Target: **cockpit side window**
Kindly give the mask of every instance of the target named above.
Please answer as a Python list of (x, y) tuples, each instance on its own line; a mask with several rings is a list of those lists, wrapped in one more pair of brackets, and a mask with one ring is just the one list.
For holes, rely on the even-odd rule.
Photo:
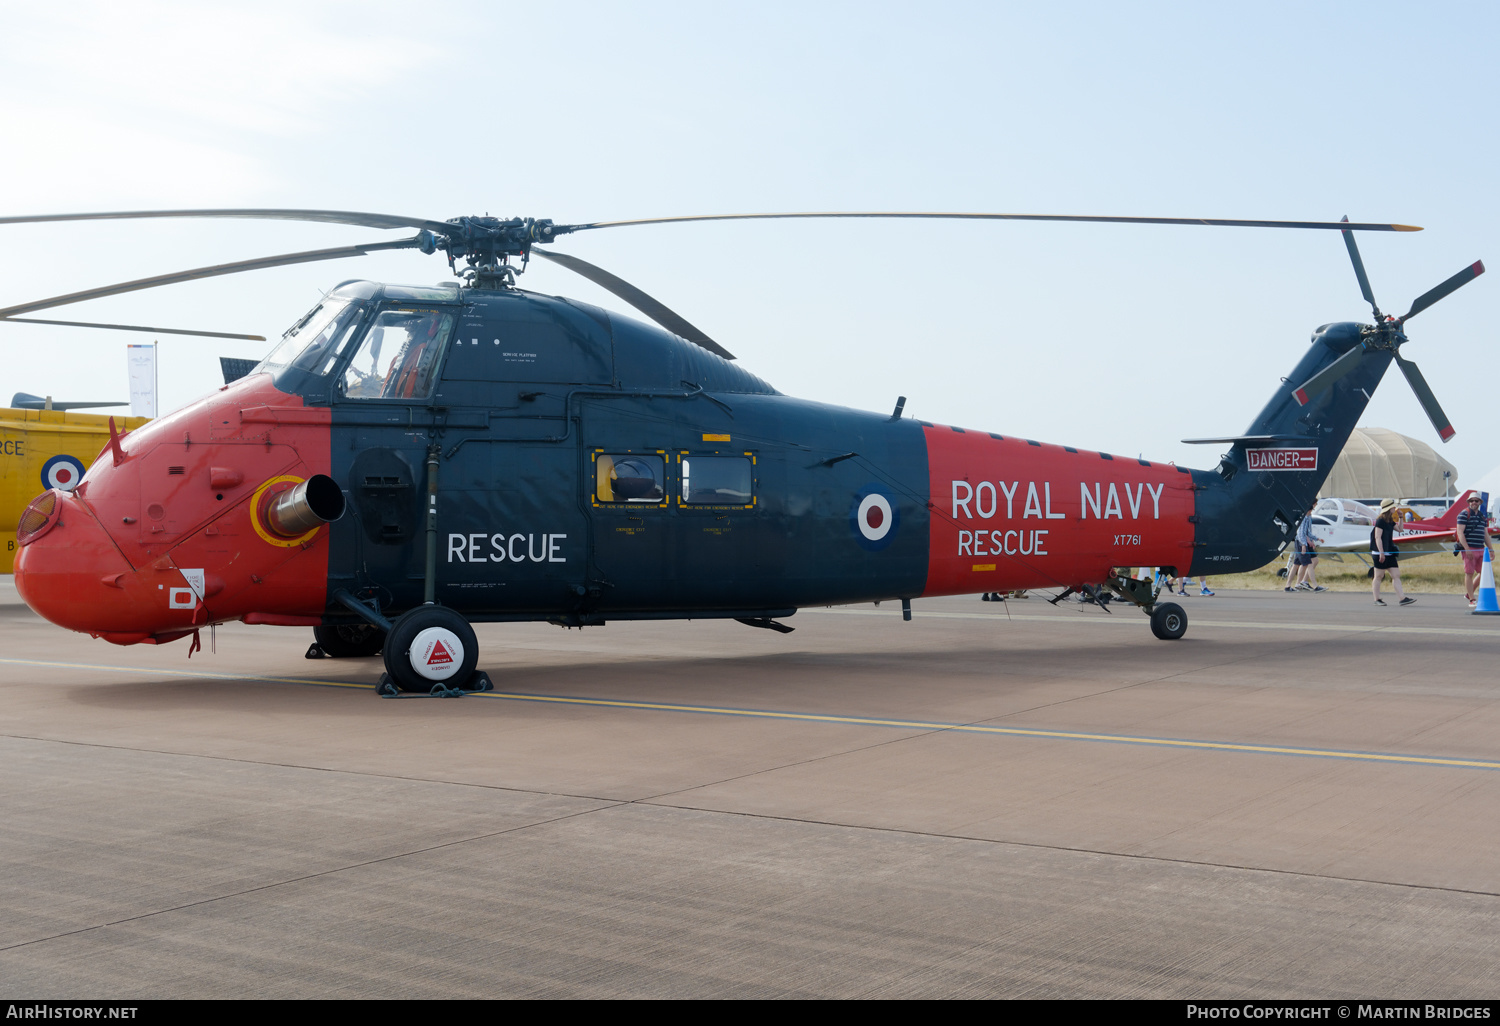
[(350, 398), (377, 399), (426, 399), (430, 395), (443, 351), (452, 332), (454, 315), (449, 309), (387, 308), (379, 312), (349, 364), (343, 378), (343, 396)]

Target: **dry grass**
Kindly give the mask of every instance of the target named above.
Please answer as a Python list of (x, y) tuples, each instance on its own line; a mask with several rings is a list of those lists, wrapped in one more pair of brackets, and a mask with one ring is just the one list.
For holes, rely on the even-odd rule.
[[(1462, 595), (1464, 586), (1461, 558), (1445, 553), (1414, 556), (1402, 556), (1400, 560), (1401, 579), (1404, 590), (1416, 593), (1445, 593)], [(1343, 554), (1342, 564), (1330, 555), (1321, 556), (1317, 565), (1317, 582), (1333, 591), (1344, 592), (1370, 592), (1371, 583), (1367, 567), (1350, 554)], [(1247, 573), (1210, 577), (1210, 586), (1216, 588), (1255, 590), (1279, 590), (1285, 587), (1285, 581), (1276, 574), (1285, 564), (1284, 556), (1260, 570)], [(1388, 579), (1382, 586), (1382, 592), (1390, 590), (1390, 583)]]

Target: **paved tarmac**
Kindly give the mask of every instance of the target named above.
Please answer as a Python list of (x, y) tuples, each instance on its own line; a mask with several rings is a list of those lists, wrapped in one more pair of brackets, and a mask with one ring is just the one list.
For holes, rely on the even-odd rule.
[(802, 611), (790, 636), (723, 622), (617, 624), (575, 632), (542, 625), (481, 625), (482, 662), (500, 691), (457, 699), (375, 697), (379, 660), (303, 660), (310, 631), (234, 625), (189, 661), (186, 644), (118, 648), (48, 626), (17, 603), (7, 577), (0, 579), (0, 985), (9, 997), (1495, 997), (1500, 994), (1500, 617), (1470, 617), (1458, 596), (1422, 595), (1416, 607), (1375, 609), (1366, 596), (1237, 592), (1183, 600), (1192, 622), (1182, 642), (1155, 641), (1140, 614), (1040, 601), (919, 600), (910, 624), (891, 606)]

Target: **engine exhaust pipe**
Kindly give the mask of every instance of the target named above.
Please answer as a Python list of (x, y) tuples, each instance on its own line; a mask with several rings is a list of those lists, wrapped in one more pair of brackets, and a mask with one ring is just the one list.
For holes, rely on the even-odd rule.
[(287, 538), (296, 538), (326, 523), (340, 519), (345, 511), (345, 500), (342, 490), (332, 478), (319, 474), (275, 496), (266, 510), (267, 525), (274, 533)]

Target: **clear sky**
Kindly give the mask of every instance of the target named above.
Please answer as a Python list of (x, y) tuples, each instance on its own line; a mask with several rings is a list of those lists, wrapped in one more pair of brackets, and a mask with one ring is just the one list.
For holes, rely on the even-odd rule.
[[(1424, 233), (1362, 236), (1363, 253), (1381, 309), (1402, 314), (1414, 297), (1479, 257), (1497, 269), (1411, 321), (1405, 355), (1419, 362), (1459, 433), (1443, 447), (1394, 368), (1363, 420), (1429, 441), (1470, 480), (1500, 464), (1492, 312), (1500, 279), (1500, 218), (1494, 190), (1499, 6), (1483, 4), (679, 3), (161, 3), (41, 5), (0, 0), (0, 214), (204, 206), (328, 207), (432, 217), (490, 213), (575, 221), (718, 212), (889, 209), (1390, 221), (1426, 226)], [(1370, 318), (1337, 234), (1249, 229), (843, 221), (638, 227), (569, 238), (565, 247), (631, 281), (693, 321), (785, 393), (885, 412), (902, 393), (917, 418), (1210, 467), (1218, 451), (1178, 440), (1242, 431), (1324, 321)], [(338, 226), (175, 221), (0, 227), (0, 306), (187, 267), (398, 235)], [(424, 283), (451, 277), (440, 258), (402, 253), (238, 275), (62, 308), (49, 316), (278, 335), (335, 283), (351, 278)], [(125, 345), (143, 337), (100, 331), (0, 325), (0, 402), (17, 390), (77, 399), (125, 398)], [(261, 357), (270, 345), (164, 336), (161, 345), (163, 406), (171, 410), (219, 385), (218, 355)], [(564, 270), (536, 266), (521, 284), (618, 308), (620, 303)]]

